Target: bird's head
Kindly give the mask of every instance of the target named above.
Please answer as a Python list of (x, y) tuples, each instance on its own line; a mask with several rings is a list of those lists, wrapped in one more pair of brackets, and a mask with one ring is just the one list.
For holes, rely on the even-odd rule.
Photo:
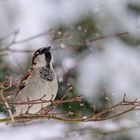
[(32, 58), (32, 66), (33, 68), (37, 68), (41, 67), (48, 66), (48, 67), (52, 65), (52, 55), (50, 51), (51, 47), (45, 47), (41, 48), (35, 51)]

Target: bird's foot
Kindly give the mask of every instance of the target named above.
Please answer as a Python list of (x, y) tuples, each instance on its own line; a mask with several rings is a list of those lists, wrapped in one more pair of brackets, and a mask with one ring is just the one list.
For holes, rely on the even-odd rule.
[(45, 108), (40, 109), (39, 114), (47, 114), (51, 112), (52, 112), (53, 108), (49, 107)]

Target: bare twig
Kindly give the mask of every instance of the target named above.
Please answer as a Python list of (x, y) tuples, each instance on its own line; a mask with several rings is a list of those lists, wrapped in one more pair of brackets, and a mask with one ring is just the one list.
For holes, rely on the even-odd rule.
[(21, 40), (15, 41), (15, 44), (20, 44), (28, 42), (41, 37), (44, 36), (51, 34), (54, 34), (55, 32), (55, 30), (54, 29), (50, 29), (46, 31), (40, 33), (27, 38)]
[[(52, 100), (54, 101), (50, 100), (41, 100), (43, 99), (30, 100), (22, 102), (8, 102), (9, 105), (24, 105), (28, 104), (29, 105), (40, 104), (50, 102), (54, 104), (60, 104), (67, 103), (76, 102), (80, 102), (82, 100), (82, 96), (75, 96), (77, 97), (68, 98), (70, 99), (60, 100), (62, 99), (58, 100)], [(0, 102), (0, 104), (5, 104), (2, 102)]]
[(3, 95), (3, 90), (1, 90), (0, 93), (0, 95), (5, 105), (7, 112), (8, 112), (12, 122), (14, 122), (14, 118), (12, 113), (11, 108)]
[(12, 32), (7, 34), (3, 37), (0, 37), (0, 42), (1, 42), (7, 39), (11, 36), (14, 35), (15, 37), (15, 33), (16, 34), (20, 31), (18, 30), (14, 30), (16, 31), (12, 31)]
[(118, 33), (114, 35), (102, 36), (92, 39), (90, 39), (86, 40), (86, 42), (88, 45), (96, 41), (98, 41), (102, 39), (108, 39), (116, 37), (120, 37), (126, 35), (130, 34), (128, 33), (130, 32), (121, 32), (123, 33)]
[[(97, 121), (102, 121), (118, 117), (118, 116), (122, 116), (122, 115), (135, 110), (136, 109), (137, 109), (136, 107), (140, 106), (140, 101), (137, 103), (132, 102), (134, 101), (130, 102), (132, 101), (127, 101), (127, 100), (123, 98), (124, 99), (120, 102), (107, 108), (106, 108), (100, 112), (94, 115), (88, 116), (79, 117), (73, 118), (63, 117), (62, 115), (63, 113), (59, 113), (55, 114), (56, 113), (48, 114), (28, 114), (24, 116), (25, 115), (15, 116), (14, 118), (16, 122), (20, 121), (24, 121), (38, 119), (54, 119), (67, 122), (80, 122)], [(106, 113), (111, 112), (116, 109), (126, 105), (126, 103), (130, 105), (131, 107), (121, 112), (119, 112), (112, 116), (104, 117), (103, 115)], [(63, 100), (56, 100), (52, 102), (54, 102), (58, 104), (60, 103), (73, 102), (77, 101), (81, 101), (81, 96), (77, 97), (74, 97), (69, 99)], [(10, 121), (9, 117), (4, 119), (0, 119), (0, 122), (6, 122)], [(31, 102), (30, 100), (27, 102)], [(61, 114), (61, 116), (59, 116), (60, 114)], [(35, 100), (38, 101), (40, 100)]]
[[(7, 53), (7, 51), (12, 52), (30, 53), (31, 53), (36, 50), (26, 49), (17, 49), (9, 48), (12, 46), (17, 44), (21, 44), (26, 43), (33, 40), (46, 35), (54, 33), (53, 34), (56, 32), (52, 29), (49, 30), (48, 30), (44, 32), (40, 33), (36, 35), (34, 35), (30, 37), (26, 38), (22, 40), (16, 40), (17, 36), (18, 36), (18, 32), (14, 32), (13, 34), (14, 34), (13, 40), (6, 46), (4, 48), (0, 48), (0, 50), (1, 54), (0, 55), (2, 54), (6, 51)], [(114, 35), (102, 36), (92, 39), (87, 39), (84, 41), (82, 42), (84, 43), (74, 44), (73, 44), (67, 47), (72, 48), (79, 48), (79, 47), (84, 45), (85, 43), (88, 46), (92, 43), (96, 41), (98, 41), (102, 39), (108, 39), (116, 37), (119, 37), (124, 35), (128, 35), (130, 33), (126, 32), (121, 32), (123, 33), (118, 33)], [(59, 47), (52, 49), (54, 50), (65, 49), (61, 46)], [(63, 38), (64, 40), (65, 35)]]

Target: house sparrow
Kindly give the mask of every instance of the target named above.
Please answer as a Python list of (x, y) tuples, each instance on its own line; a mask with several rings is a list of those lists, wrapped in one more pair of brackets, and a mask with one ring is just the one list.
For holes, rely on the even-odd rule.
[[(31, 68), (27, 74), (25, 74), (20, 82), (19, 90), (18, 91), (16, 97), (16, 102), (27, 102), (29, 101), (41, 99), (49, 101), (50, 100), (54, 100), (57, 94), (58, 88), (58, 86), (56, 74), (53, 68), (52, 63), (53, 60), (52, 55), (50, 51), (51, 47), (43, 47), (45, 48), (41, 48), (34, 52), (32, 59), (32, 63)], [(45, 102), (47, 103), (33, 104), (29, 109), (29, 105), (28, 104), (20, 105), (17, 104), (15, 108), (16, 113), (14, 114), (18, 115), (26, 113), (28, 109), (28, 113), (31, 114), (38, 113), (42, 107), (46, 107), (52, 103), (48, 102)]]

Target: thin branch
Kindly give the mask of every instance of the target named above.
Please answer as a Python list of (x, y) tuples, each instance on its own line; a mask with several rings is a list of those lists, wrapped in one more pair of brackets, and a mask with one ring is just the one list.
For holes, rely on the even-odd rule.
[(14, 118), (12, 113), (11, 108), (3, 95), (3, 90), (1, 90), (0, 93), (0, 95), (5, 105), (6, 109), (9, 114), (11, 121), (12, 122), (14, 122)]
[(112, 116), (107, 117), (99, 119), (97, 120), (99, 121), (102, 120), (100, 121), (112, 119), (118, 117), (118, 116), (122, 116), (122, 115), (135, 110), (135, 109), (137, 105), (133, 106), (130, 108), (126, 110)]
[[(80, 102), (82, 100), (82, 96), (75, 96), (77, 97), (68, 98), (70, 99), (60, 100), (62, 99), (58, 100), (52, 100), (54, 101), (50, 100), (44, 100), (38, 99), (34, 100), (30, 100), (22, 102), (8, 102), (9, 105), (24, 105), (28, 104), (29, 105), (40, 104), (50, 102), (54, 104), (60, 104), (67, 103), (76, 102)], [(2, 102), (0, 102), (0, 104), (5, 104)]]
[(90, 39), (86, 40), (86, 42), (88, 45), (96, 41), (98, 41), (102, 39), (108, 39), (116, 37), (120, 37), (126, 35), (130, 34), (128, 33), (130, 32), (121, 32), (123, 33), (118, 33), (114, 35), (101, 36), (93, 39)]
[[(9, 48), (12, 46), (17, 44), (21, 44), (26, 43), (33, 40), (46, 35), (54, 33), (53, 34), (56, 32), (52, 29), (51, 29), (49, 30), (48, 30), (44, 32), (40, 33), (36, 35), (34, 35), (30, 37), (26, 38), (22, 40), (16, 40), (17, 36), (18, 36), (18, 32), (15, 32), (13, 39), (6, 47), (2, 48), (0, 48), (0, 51), (1, 53), (6, 51), (13, 52), (29, 53), (31, 53), (35, 51), (36, 50), (26, 49), (17, 49)], [(130, 33), (128, 32), (121, 32), (123, 33), (118, 33), (113, 35), (103, 36), (98, 37), (93, 39), (87, 39), (82, 43), (69, 45), (68, 48), (79, 48), (79, 47), (84, 45), (85, 43), (88, 46), (92, 43), (96, 41), (98, 41), (104, 39), (108, 39), (116, 37), (125, 36), (123, 35), (127, 35)], [(61, 49), (65, 49), (65, 48), (61, 46), (53, 49), (51, 50), (55, 51)]]
[[(31, 114), (16, 116), (14, 118), (16, 122), (21, 121), (19, 122), (24, 121), (22, 122), (36, 119), (53, 119), (66, 122), (81, 122), (98, 121), (102, 121), (118, 117), (118, 116), (122, 116), (122, 115), (135, 110), (138, 105), (139, 107), (140, 103), (140, 102), (134, 105), (132, 104), (133, 102), (134, 101), (130, 102), (129, 100), (129, 102), (123, 99), (122, 101), (116, 104), (111, 106), (112, 107), (107, 108), (96, 114), (95, 115), (87, 116), (72, 118), (64, 117), (63, 118), (62, 113), (60, 113), (54, 114), (56, 113), (48, 114)], [(130, 103), (129, 105), (133, 106), (123, 111), (112, 116), (106, 117), (103, 116), (103, 114), (110, 112), (116, 108), (118, 108), (122, 106), (126, 106), (125, 101), (127, 104)], [(77, 98), (71, 98), (71, 99), (67, 99), (60, 102), (57, 99), (57, 103), (61, 103), (74, 101), (75, 100), (72, 100)], [(8, 122), (11, 120), (8, 118), (4, 118), (6, 119), (0, 119), (0, 122)], [(79, 96), (79, 101), (81, 101), (81, 99)], [(61, 116), (58, 115), (62, 114), (61, 115)]]
[(54, 34), (55, 32), (55, 30), (54, 29), (50, 29), (48, 30), (35, 35), (29, 37), (21, 40), (15, 41), (15, 44), (20, 44), (28, 42), (41, 37), (44, 36), (51, 34)]
[(7, 39), (11, 36), (16, 34), (20, 31), (18, 30), (14, 30), (16, 31), (12, 31), (12, 32), (7, 34), (3, 37), (0, 37), (0, 42), (1, 42)]

